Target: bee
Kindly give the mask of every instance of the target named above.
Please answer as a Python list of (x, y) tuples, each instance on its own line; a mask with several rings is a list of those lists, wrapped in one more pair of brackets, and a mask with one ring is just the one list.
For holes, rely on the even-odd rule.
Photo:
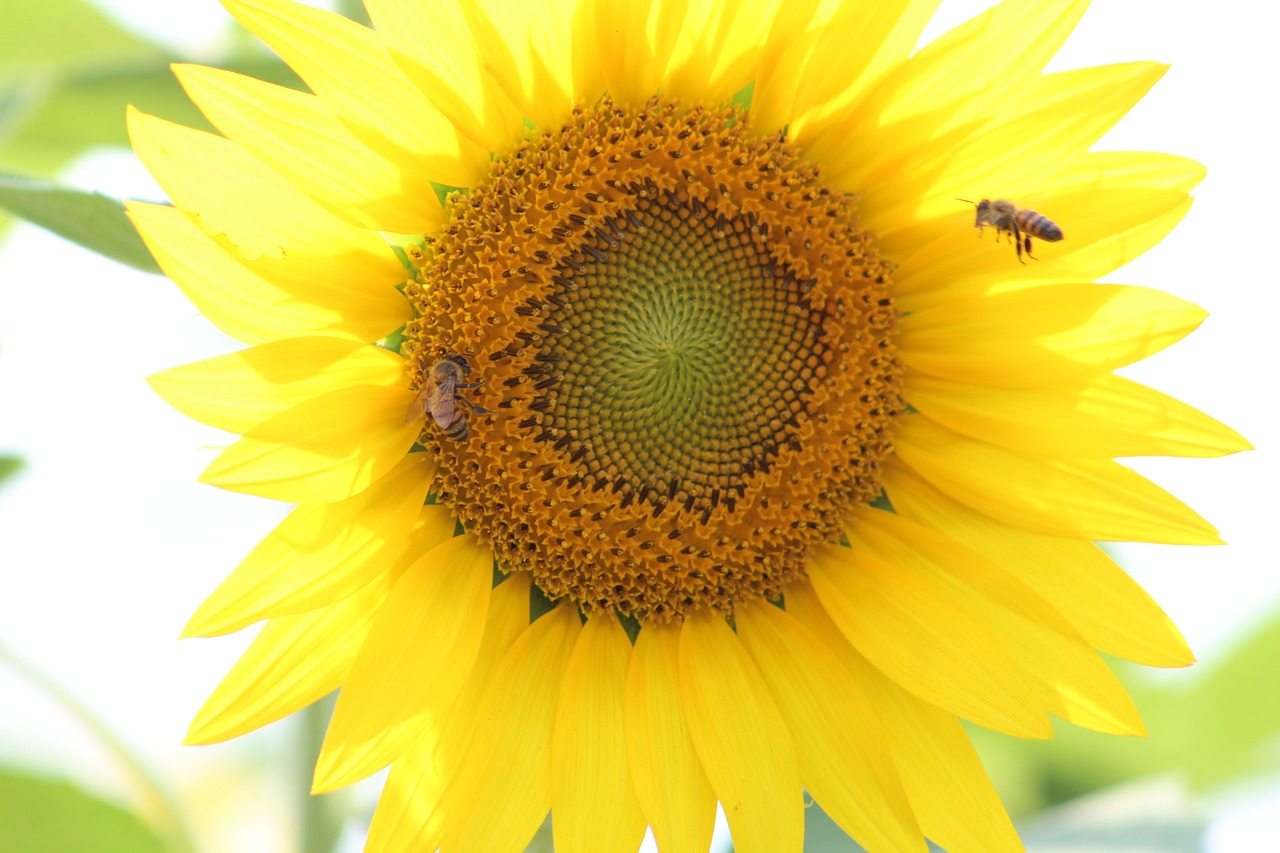
[(458, 403), (462, 403), (475, 414), (491, 414), (490, 410), (479, 407), (457, 393), (459, 389), (479, 387), (479, 383), (468, 383), (462, 381), (472, 369), (464, 357), (457, 355), (447, 355), (434, 364), (422, 388), (413, 402), (406, 418), (406, 423), (422, 420), (429, 412), (436, 425), (446, 436), (459, 441), (467, 440), (470, 431), (467, 418)]
[(1057, 242), (1063, 239), (1063, 232), (1058, 225), (1046, 217), (1030, 209), (1017, 207), (1014, 203), (1003, 199), (992, 200), (984, 199), (977, 203), (964, 199), (956, 199), (976, 206), (975, 225), (981, 233), (985, 226), (993, 226), (997, 232), (997, 240), (1000, 233), (1008, 234), (1015, 244), (1019, 261), (1026, 264), (1022, 257), (1024, 251), (1031, 258), (1032, 237), (1048, 242)]

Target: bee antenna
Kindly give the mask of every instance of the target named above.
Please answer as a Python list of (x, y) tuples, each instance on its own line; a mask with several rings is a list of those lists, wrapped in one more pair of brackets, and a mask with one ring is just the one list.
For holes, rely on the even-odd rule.
[(967, 203), (972, 204), (976, 207), (976, 203), (970, 200), (958, 198), (954, 199), (956, 200)]

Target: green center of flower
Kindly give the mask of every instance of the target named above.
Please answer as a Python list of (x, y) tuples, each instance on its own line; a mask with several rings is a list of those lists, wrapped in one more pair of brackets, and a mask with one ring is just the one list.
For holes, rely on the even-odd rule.
[(445, 359), (462, 359), (478, 388), (450, 389), (489, 413), (462, 412), (470, 429), (445, 429), (428, 417), (419, 440), (441, 463), (440, 493), (469, 529), (490, 540), (504, 570), (528, 570), (546, 595), (644, 618), (676, 618), (705, 605), (729, 612), (739, 599), (777, 596), (803, 569), (810, 545), (835, 538), (847, 509), (878, 496), (878, 465), (890, 450), (889, 425), (901, 406), (892, 338), (897, 316), (888, 294), (887, 267), (856, 223), (851, 200), (823, 188), (818, 171), (780, 139), (754, 137), (740, 112), (653, 100), (645, 109), (581, 108), (564, 128), (530, 138), (509, 157), (496, 162), (488, 182), (452, 203), (450, 224), (421, 254), (421, 281), (406, 289), (418, 316), (408, 327), (405, 352), (418, 367), (415, 386), (431, 381), (431, 369)]
[[(565, 305), (548, 311), (551, 323), (567, 331), (544, 346), (549, 371), (560, 378), (546, 424), (572, 437), (568, 448), (587, 448), (578, 462), (585, 476), (681, 500), (719, 490), (727, 496), (785, 440), (803, 406), (800, 395), (814, 382), (814, 367), (826, 361), (821, 315), (803, 297), (793, 272), (776, 264), (762, 235), (752, 234), (744, 218), (721, 222), (708, 209), (663, 196), (636, 204), (630, 229), (598, 236), (579, 271), (565, 265), (558, 272), (582, 282)], [(589, 358), (568, 358), (571, 353), (589, 353)]]

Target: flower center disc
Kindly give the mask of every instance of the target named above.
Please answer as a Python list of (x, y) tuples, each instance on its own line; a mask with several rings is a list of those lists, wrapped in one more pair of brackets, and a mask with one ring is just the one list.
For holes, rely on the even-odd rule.
[(888, 266), (857, 226), (851, 201), (822, 187), (818, 171), (781, 139), (753, 137), (741, 112), (654, 99), (643, 109), (579, 108), (564, 128), (532, 137), (493, 166), (488, 182), (451, 202), (451, 222), (417, 258), (422, 279), (406, 288), (417, 318), (408, 325), (404, 352), (417, 367), (417, 387), (445, 356), (462, 356), (470, 370), (457, 394), (490, 414), (458, 405), (471, 433), (459, 441), (428, 418), (419, 440), (441, 459), (440, 493), (467, 527), (491, 542), (503, 570), (529, 570), (545, 595), (574, 600), (583, 610), (610, 609), (643, 618), (674, 619), (705, 605), (730, 613), (734, 599), (775, 597), (803, 568), (808, 545), (835, 538), (844, 512), (879, 495), (878, 465), (891, 448), (887, 428), (902, 406), (892, 338), (897, 316), (888, 292)]

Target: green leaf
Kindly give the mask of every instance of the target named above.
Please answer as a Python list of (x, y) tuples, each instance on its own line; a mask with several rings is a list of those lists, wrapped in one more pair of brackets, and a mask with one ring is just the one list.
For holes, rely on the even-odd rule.
[(1280, 734), (1280, 716), (1274, 710), (1275, 661), (1280, 660), (1280, 619), (1279, 615), (1247, 637), (1235, 651), (1197, 665), (1207, 671), (1155, 682), (1141, 677), (1141, 668), (1121, 663), (1112, 664), (1140, 710), (1148, 730), (1148, 738), (1120, 738), (1089, 731), (1055, 721), (1055, 738), (1047, 741), (1018, 741), (975, 727), (966, 727), (1010, 813), (1017, 816), (1130, 780), (1170, 772), (1182, 772), (1198, 788), (1268, 770), (1269, 748)]
[(0, 456), (0, 484), (2, 484), (12, 476), (22, 469), (24, 462), (21, 458), (10, 456)]
[(91, 4), (80, 0), (40, 0), (40, 2), (0, 2), (0, 70), (49, 63), (71, 66), (93, 65), (105, 60), (157, 50), (151, 43), (126, 31)]
[(121, 202), (99, 194), (60, 188), (47, 182), (0, 174), (0, 207), (98, 253), (147, 272), (160, 273), (159, 269), (126, 216)]
[(1176, 697), (1193, 736), (1186, 746), (1185, 764), (1195, 784), (1203, 784), (1239, 775), (1244, 772), (1275, 769), (1264, 765), (1263, 749), (1280, 734), (1280, 719), (1275, 702), (1276, 669), (1280, 656), (1280, 617), (1273, 617), (1271, 621), (1261, 626), (1221, 663), (1211, 667), (1187, 697)]
[(89, 794), (66, 782), (37, 777), (10, 769), (0, 769), (0, 848), (9, 853), (164, 853), (165, 847), (159, 837), (137, 816), (119, 806)]
[[(98, 145), (127, 146), (126, 107), (132, 104), (145, 112), (191, 127), (204, 130), (213, 129), (185, 95), (169, 67), (171, 57), (166, 56), (128, 66), (98, 69), (62, 79), (28, 119), (6, 148), (0, 150), (0, 161), (15, 169), (37, 174), (48, 174), (86, 149)], [(302, 84), (280, 60), (265, 57), (219, 64), (239, 73), (298, 89)]]

